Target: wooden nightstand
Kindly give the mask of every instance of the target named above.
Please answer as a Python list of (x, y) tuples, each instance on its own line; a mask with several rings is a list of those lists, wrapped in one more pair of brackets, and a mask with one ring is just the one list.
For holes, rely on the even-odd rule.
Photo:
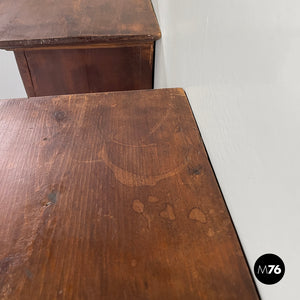
[(105, 299), (109, 300), (130, 299), (215, 299), (258, 300), (258, 296), (235, 231), (206, 153), (201, 137), (183, 89), (156, 90), (103, 93), (8, 100), (0, 101), (0, 284), (0, 298), (29, 300), (42, 299)]
[(153, 85), (153, 69), (154, 43), (161, 35), (155, 14), (150, 0), (65, 0), (57, 1), (19, 0), (15, 1), (3, 0), (0, 4), (0, 48), (14, 51), (22, 79), (28, 96), (37, 96), (108, 91), (143, 89), (151, 89)]

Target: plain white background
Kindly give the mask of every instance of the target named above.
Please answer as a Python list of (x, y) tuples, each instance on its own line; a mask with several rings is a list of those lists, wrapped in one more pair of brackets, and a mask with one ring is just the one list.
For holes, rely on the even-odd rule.
[[(251, 268), (260, 255), (270, 252), (280, 255), (286, 264), (286, 273), (282, 281), (275, 285), (267, 286), (256, 282), (263, 300), (300, 300), (299, 283), (300, 255), (300, 191), (299, 187), (300, 151), (300, 16), (300, 2), (295, 0), (166, 0), (153, 0), (163, 36), (156, 46), (155, 87), (184, 87), (187, 93), (218, 179), (234, 221)], [(22, 85), (13, 54), (5, 51), (0, 51), (0, 98), (26, 97), (26, 93)]]
[(27, 97), (25, 90), (22, 83), (14, 56), (13, 52), (2, 50), (0, 50), (0, 99), (14, 98), (18, 98)]

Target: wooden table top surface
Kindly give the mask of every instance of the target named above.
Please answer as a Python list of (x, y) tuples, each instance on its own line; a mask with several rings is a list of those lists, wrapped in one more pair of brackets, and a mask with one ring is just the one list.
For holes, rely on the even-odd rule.
[(42, 1), (36, 0), (2, 0), (0, 3), (0, 48), (6, 49), (34, 47), (96, 43), (126, 42), (153, 41), (160, 38), (160, 29), (150, 0), (59, 0), (61, 1), (47, 0)]
[(208, 159), (203, 143), (184, 92), (180, 89), (155, 90), (90, 94), (7, 100), (0, 101), (0, 299), (203, 299), (259, 299), (224, 201)]

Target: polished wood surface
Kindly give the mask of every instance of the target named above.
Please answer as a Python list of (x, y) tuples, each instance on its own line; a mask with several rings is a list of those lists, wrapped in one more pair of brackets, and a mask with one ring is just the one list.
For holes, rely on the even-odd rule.
[(259, 299), (232, 223), (217, 183), (184, 91), (180, 89), (158, 90), (89, 94), (10, 100), (0, 100), (0, 299), (218, 299)]
[(54, 49), (43, 49), (37, 50), (15, 51), (15, 55), (24, 84), (28, 96), (34, 97), (35, 96), (56, 95), (95, 92), (120, 91), (127, 90), (150, 89), (153, 87), (153, 43), (134, 45), (98, 48), (94, 47), (88, 48)]
[(58, 1), (46, 0), (42, 1), (36, 0), (2, 0), (0, 3), (0, 48), (6, 49), (24, 48), (59, 45), (72, 45), (77, 44), (117, 42), (152, 41), (160, 38), (160, 30), (150, 0), (64, 0)]

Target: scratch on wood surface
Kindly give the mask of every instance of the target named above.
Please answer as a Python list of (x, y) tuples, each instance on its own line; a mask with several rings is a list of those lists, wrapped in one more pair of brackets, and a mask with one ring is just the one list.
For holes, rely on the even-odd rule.
[(71, 108), (71, 101), (72, 97), (70, 94), (68, 97), (68, 107)]
[(82, 109), (81, 107), (78, 123), (78, 127), (81, 128), (84, 120), (85, 112), (86, 114), (87, 105), (88, 101), (87, 100), (87, 95), (84, 95), (84, 101), (82, 105)]
[(160, 120), (160, 121), (155, 124), (149, 132), (149, 135), (153, 134), (154, 132), (158, 130), (158, 129), (164, 122), (169, 116), (171, 108), (169, 107), (166, 112)]
[(138, 145), (129, 144), (118, 141), (114, 139), (111, 139), (112, 142), (119, 145), (124, 146), (135, 148), (142, 148), (153, 147), (157, 147), (157, 144), (136, 144)]

